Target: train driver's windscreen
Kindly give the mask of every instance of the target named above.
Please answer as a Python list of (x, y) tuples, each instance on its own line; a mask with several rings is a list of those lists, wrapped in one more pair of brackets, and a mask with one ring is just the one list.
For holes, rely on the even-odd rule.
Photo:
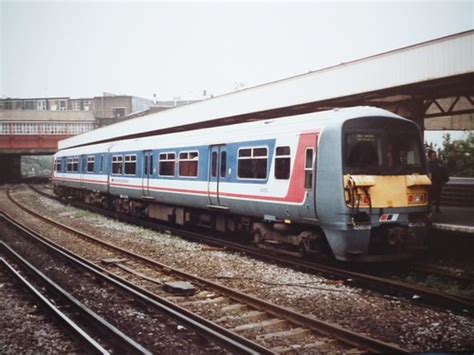
[[(414, 125), (408, 122), (378, 118), (364, 118), (350, 121), (344, 127), (343, 142), (344, 174), (396, 175), (402, 175), (416, 173), (424, 173), (425, 169), (425, 165), (422, 152), (421, 142), (421, 138), (418, 131)], [(354, 121), (359, 123), (354, 125)]]

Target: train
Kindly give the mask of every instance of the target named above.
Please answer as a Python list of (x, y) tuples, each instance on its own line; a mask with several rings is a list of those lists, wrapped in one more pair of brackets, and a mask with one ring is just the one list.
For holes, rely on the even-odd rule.
[[(222, 234), (231, 233), (248, 240), (259, 247), (313, 257), (329, 254), (331, 258), (346, 262), (374, 262), (404, 259), (423, 248), (429, 219), (428, 190), (431, 183), (428, 177), (421, 132), (416, 123), (388, 111), (372, 107), (350, 107), (283, 117), (139, 137), (114, 139), (59, 150), (54, 156), (52, 179), (56, 194), (138, 217), (171, 223), (181, 226), (201, 226)], [(113, 131), (114, 125), (105, 128)]]

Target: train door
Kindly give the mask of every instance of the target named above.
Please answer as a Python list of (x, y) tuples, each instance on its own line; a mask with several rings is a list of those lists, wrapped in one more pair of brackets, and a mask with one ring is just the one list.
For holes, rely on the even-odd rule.
[(304, 189), (306, 194), (305, 207), (302, 211), (302, 218), (317, 218), (315, 205), (316, 203), (316, 190), (317, 168), (317, 151), (318, 133), (311, 133), (309, 134), (303, 134), (301, 137), (302, 148), (304, 149), (303, 155), (304, 159), (303, 161), (304, 185)]
[(85, 188), (86, 184), (84, 181), (87, 177), (86, 175), (87, 173), (87, 156), (85, 155), (81, 155), (79, 160), (78, 173), (79, 173), (80, 185), (83, 188)]
[(142, 183), (142, 187), (143, 197), (149, 197), (150, 195), (149, 188), (150, 190), (150, 180), (153, 174), (153, 157), (151, 149), (146, 151), (143, 151), (143, 156)]
[(211, 207), (223, 209), (227, 209), (227, 207), (222, 205), (222, 202), (220, 196), (220, 184), (228, 179), (228, 164), (227, 149), (226, 145), (214, 145), (209, 147), (209, 168), (208, 189), (209, 207)]

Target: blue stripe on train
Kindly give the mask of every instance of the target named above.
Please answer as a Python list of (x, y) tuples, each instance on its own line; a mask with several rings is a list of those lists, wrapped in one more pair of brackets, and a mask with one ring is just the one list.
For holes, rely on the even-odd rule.
[[(227, 182), (241, 183), (264, 184), (268, 181), (269, 174), (273, 160), (275, 144), (275, 139), (269, 139), (225, 144), (227, 151), (227, 167), (231, 168), (230, 173), (225, 180)], [(188, 147), (169, 148), (152, 150), (153, 168), (154, 173), (149, 179), (160, 180), (174, 180), (207, 181), (209, 170), (209, 146), (186, 146)], [(131, 176), (139, 178), (143, 178), (144, 166), (144, 151), (123, 151), (110, 154), (106, 152), (100, 152), (93, 154), (78, 155), (62, 157), (61, 172), (74, 176), (92, 174), (118, 176)], [(268, 147), (267, 171), (267, 175), (266, 179), (239, 179), (237, 176), (237, 160), (238, 150), (244, 148), (252, 148), (255, 147)], [(198, 177), (182, 177), (178, 176), (178, 164), (175, 165), (175, 176), (158, 176), (159, 164), (159, 155), (163, 153), (174, 153), (178, 160), (180, 152), (189, 152), (192, 151), (199, 151)], [(111, 175), (112, 159), (116, 155), (137, 155), (136, 170), (136, 175), (115, 174)], [(79, 172), (66, 172), (67, 158), (79, 158)], [(94, 156), (94, 172), (87, 172), (87, 157)]]

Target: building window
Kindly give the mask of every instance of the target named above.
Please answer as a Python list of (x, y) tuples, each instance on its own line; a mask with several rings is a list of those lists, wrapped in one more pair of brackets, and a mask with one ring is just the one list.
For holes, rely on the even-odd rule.
[(87, 157), (87, 171), (88, 173), (92, 173), (94, 172), (95, 158), (94, 156), (91, 156)]
[(37, 100), (37, 110), (41, 110), (39, 111), (45, 110), (47, 109), (46, 104), (46, 100)]
[(251, 148), (239, 149), (238, 156), (238, 177), (242, 179), (266, 179), (267, 175), (267, 163), (268, 159), (267, 154), (267, 147), (259, 147), (257, 148)]
[(284, 146), (282, 147), (277, 147), (275, 155), (275, 173), (274, 175), (276, 179), (286, 180), (289, 179), (290, 173), (291, 158), (290, 155), (290, 146)]
[(198, 170), (199, 152), (180, 152), (179, 157), (179, 176), (188, 177), (198, 177)]
[(113, 156), (112, 159), (112, 174), (117, 174), (115, 175), (122, 174), (123, 168), (123, 156)]
[(136, 173), (136, 155), (125, 155), (125, 175), (135, 175)]
[(175, 153), (161, 153), (159, 156), (159, 175), (162, 176), (174, 176), (175, 174)]
[(304, 166), (305, 175), (304, 188), (306, 189), (310, 189), (312, 188), (313, 174), (313, 149), (311, 148), (306, 148), (305, 159), (305, 168)]
[(114, 108), (112, 110), (113, 112), (113, 116), (114, 118), (123, 117), (125, 116), (125, 108)]
[(59, 110), (58, 109), (58, 101), (56, 100), (49, 100), (49, 104), (50, 110), (55, 111)]
[(35, 101), (29, 100), (25, 101), (24, 101), (23, 105), (23, 109), (26, 110), (36, 110)]
[(71, 109), (74, 111), (80, 111), (81, 109), (81, 101), (79, 100), (71, 100)]
[(59, 110), (62, 111), (66, 111), (67, 109), (67, 101), (65, 100), (60, 100), (59, 103)]

